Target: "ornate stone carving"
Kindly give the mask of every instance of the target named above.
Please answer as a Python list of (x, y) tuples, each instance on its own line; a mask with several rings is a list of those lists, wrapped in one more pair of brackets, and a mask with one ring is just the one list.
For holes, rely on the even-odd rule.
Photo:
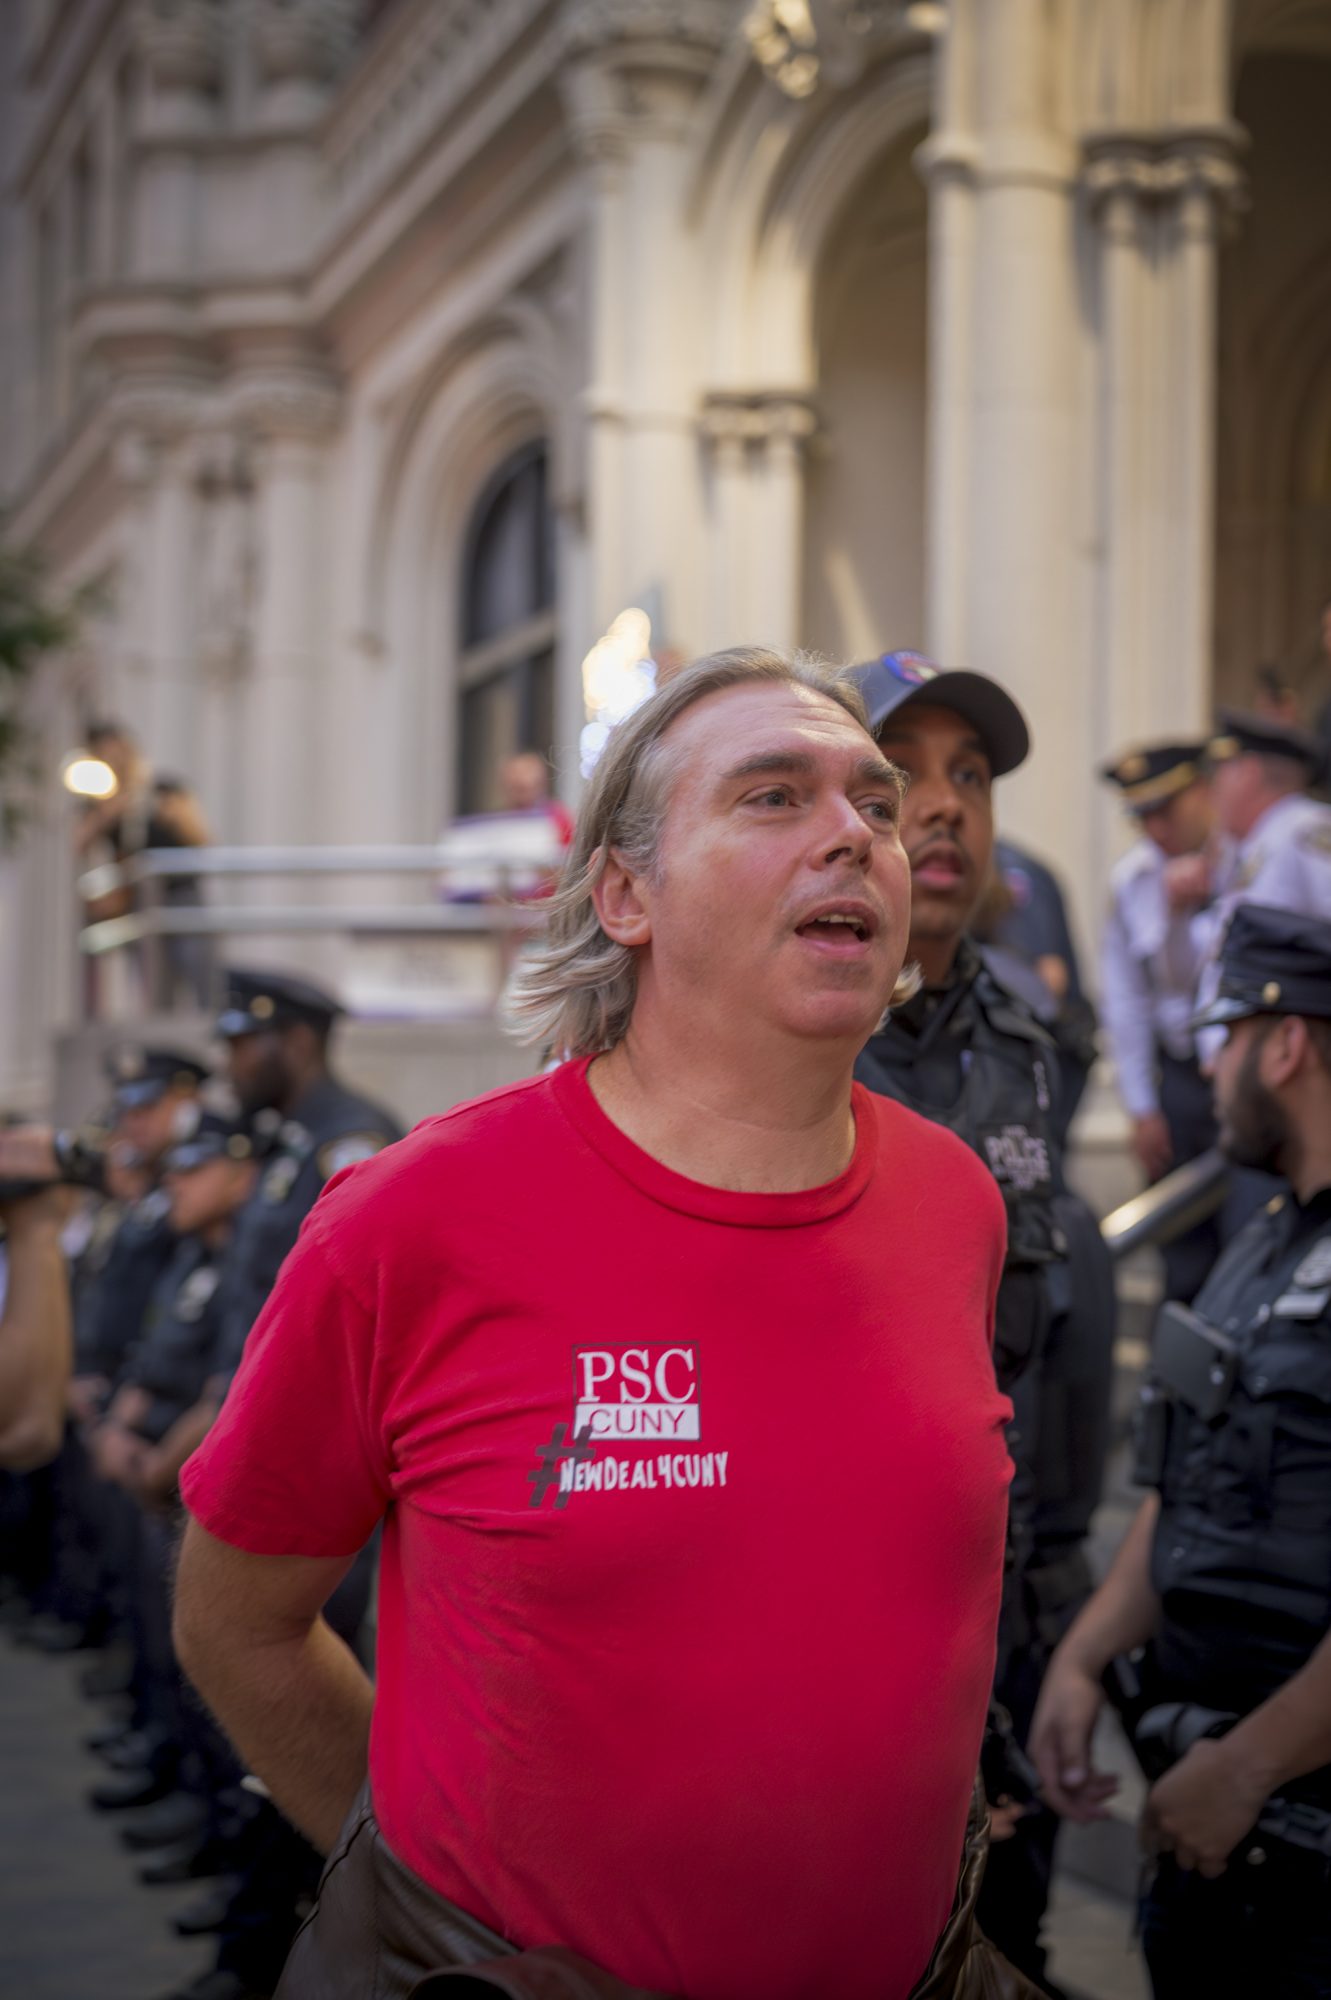
[(706, 396), (699, 419), (700, 436), (710, 445), (721, 447), (789, 448), (801, 451), (819, 431), (820, 417), (812, 397), (801, 392), (764, 391), (751, 393), (717, 392)]
[(259, 75), (269, 84), (293, 81), (327, 84), (339, 73), (354, 42), (355, 8), (351, 0), (255, 0), (250, 23)]
[(160, 90), (201, 95), (216, 89), (221, 82), (223, 49), (223, 10), (209, 0), (136, 0), (131, 23), (135, 40), (154, 85)]
[(229, 423), (246, 434), (261, 439), (284, 439), (310, 444), (323, 444), (335, 431), (340, 418), (342, 399), (337, 387), (328, 376), (312, 369), (274, 367), (247, 371), (228, 384), (223, 400)]
[(573, 0), (565, 15), (565, 44), (570, 54), (600, 51), (647, 42), (702, 49), (715, 53), (727, 44), (733, 33), (734, 9), (723, 0)]
[(1203, 195), (1220, 218), (1236, 215), (1247, 203), (1247, 183), (1238, 158), (1244, 138), (1238, 126), (1222, 125), (1146, 136), (1138, 133), (1103, 134), (1088, 142), (1082, 180), (1094, 208), (1101, 210), (1124, 194), (1143, 205), (1173, 202), (1187, 195)]
[(858, 80), (883, 42), (907, 31), (904, 0), (807, 0), (798, 8), (780, 5), (778, 0), (755, 0), (744, 22), (744, 32), (755, 57), (766, 74), (790, 97), (805, 98), (822, 84), (842, 90)]

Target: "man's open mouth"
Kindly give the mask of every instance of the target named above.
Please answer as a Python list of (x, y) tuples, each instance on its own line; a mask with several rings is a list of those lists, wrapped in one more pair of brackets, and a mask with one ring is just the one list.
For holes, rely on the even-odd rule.
[(853, 940), (866, 943), (875, 935), (877, 924), (871, 913), (851, 908), (825, 910), (815, 914), (796, 927), (798, 935), (811, 939), (843, 944)]

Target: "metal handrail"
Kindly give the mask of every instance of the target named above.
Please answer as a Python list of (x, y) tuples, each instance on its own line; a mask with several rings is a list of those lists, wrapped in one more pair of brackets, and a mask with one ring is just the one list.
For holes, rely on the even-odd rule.
[(336, 931), (359, 935), (414, 934), (472, 934), (516, 931), (533, 927), (543, 915), (540, 903), (523, 905), (496, 902), (437, 906), (335, 905), (160, 906), (92, 923), (80, 931), (80, 946), (87, 955), (97, 956), (145, 939), (168, 936), (223, 935), (233, 932), (271, 933)]
[(145, 849), (121, 861), (98, 864), (80, 877), (77, 888), (86, 901), (126, 886), (163, 877), (241, 875), (260, 877), (303, 874), (441, 874), (457, 859), (444, 845), (350, 845), (338, 846), (276, 846), (254, 847), (216, 846)]
[(1180, 1167), (1109, 1213), (1101, 1222), (1101, 1235), (1116, 1261), (1147, 1245), (1163, 1246), (1214, 1214), (1226, 1199), (1232, 1172), (1231, 1164), (1217, 1149), (1211, 1149)]

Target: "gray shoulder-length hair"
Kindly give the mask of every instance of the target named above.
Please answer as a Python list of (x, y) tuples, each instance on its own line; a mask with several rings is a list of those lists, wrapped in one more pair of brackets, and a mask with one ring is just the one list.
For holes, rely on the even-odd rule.
[[(626, 1034), (636, 998), (636, 959), (633, 950), (612, 940), (600, 925), (592, 895), (615, 849), (629, 870), (650, 878), (655, 869), (677, 761), (664, 739), (675, 720), (698, 701), (733, 686), (754, 681), (806, 687), (835, 701), (868, 731), (868, 717), (853, 668), (760, 647), (737, 647), (701, 658), (672, 678), (613, 731), (580, 806), (574, 837), (557, 890), (546, 906), (545, 934), (524, 959), (513, 980), (506, 1003), (508, 1026), (518, 1039), (574, 1056), (612, 1049)], [(904, 969), (891, 1000), (899, 1003), (918, 988), (918, 973)]]

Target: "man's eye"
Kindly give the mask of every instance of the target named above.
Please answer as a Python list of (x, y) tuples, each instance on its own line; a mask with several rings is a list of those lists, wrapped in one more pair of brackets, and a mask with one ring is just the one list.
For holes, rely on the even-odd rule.
[(983, 791), (987, 788), (987, 776), (980, 767), (969, 766), (959, 768), (955, 775), (958, 783), (965, 786)]
[(752, 802), (766, 806), (772, 805), (781, 806), (790, 803), (792, 795), (788, 787), (776, 786), (766, 789), (755, 796)]
[(899, 810), (896, 802), (884, 797), (873, 797), (863, 803), (862, 809), (866, 815), (889, 825), (896, 825), (899, 815)]

